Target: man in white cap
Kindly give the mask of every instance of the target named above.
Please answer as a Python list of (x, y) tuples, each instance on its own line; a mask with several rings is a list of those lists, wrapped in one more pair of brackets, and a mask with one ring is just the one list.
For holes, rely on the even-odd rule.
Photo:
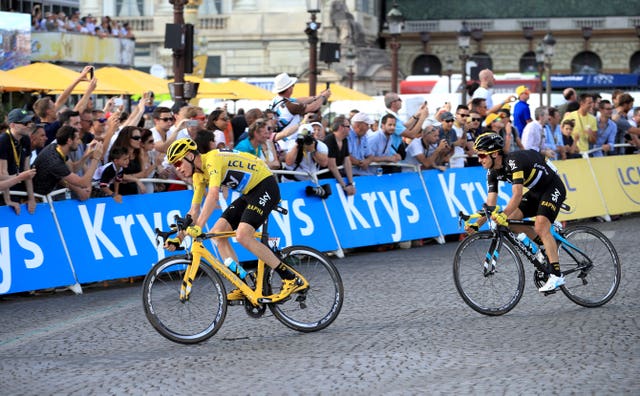
[(270, 109), (275, 112), (277, 120), (277, 130), (281, 130), (288, 126), (291, 122), (299, 124), (302, 114), (317, 112), (327, 101), (331, 94), (329, 89), (322, 91), (319, 95), (314, 97), (292, 98), (293, 88), (298, 79), (294, 77), (290, 77), (287, 73), (281, 73), (275, 77), (273, 91), (278, 94), (271, 102)]
[(375, 174), (375, 170), (372, 171), (369, 167), (369, 165), (373, 160), (373, 156), (368, 144), (367, 134), (373, 121), (365, 112), (357, 112), (351, 119), (351, 125), (352, 127), (347, 138), (349, 147), (350, 159), (353, 166), (353, 175), (371, 175)]

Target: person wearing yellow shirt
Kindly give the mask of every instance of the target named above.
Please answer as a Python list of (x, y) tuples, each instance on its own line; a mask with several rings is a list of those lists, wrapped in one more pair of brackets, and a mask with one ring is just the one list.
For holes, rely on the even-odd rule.
[(596, 142), (598, 126), (596, 118), (590, 111), (593, 105), (593, 96), (590, 94), (584, 93), (580, 95), (578, 110), (566, 113), (563, 120), (573, 120), (575, 124), (572, 135), (573, 138), (577, 143), (580, 152), (585, 152), (589, 150), (589, 144)]
[[(236, 230), (236, 239), (244, 247), (276, 271), (282, 279), (282, 287), (279, 293), (267, 297), (272, 302), (281, 301), (291, 294), (308, 286), (294, 269), (284, 263), (266, 246), (254, 238), (255, 232), (265, 221), (281, 199), (278, 183), (264, 161), (253, 155), (227, 149), (213, 150), (203, 154), (198, 153), (196, 142), (189, 138), (175, 140), (167, 150), (167, 160), (184, 179), (192, 177), (194, 190), (191, 207), (188, 213), (196, 221), (186, 229), (186, 234), (194, 238), (200, 235), (210, 216), (218, 206), (220, 188), (224, 186), (240, 192), (241, 196), (231, 203), (216, 222), (212, 230), (215, 233)], [(223, 260), (231, 257), (237, 264), (238, 258), (228, 238), (219, 238), (217, 242), (218, 249)], [(231, 301), (244, 299), (242, 292), (237, 289), (228, 294), (227, 299)], [(175, 241), (169, 239), (164, 247), (169, 250), (176, 250)], [(178, 238), (184, 238), (183, 233)]]

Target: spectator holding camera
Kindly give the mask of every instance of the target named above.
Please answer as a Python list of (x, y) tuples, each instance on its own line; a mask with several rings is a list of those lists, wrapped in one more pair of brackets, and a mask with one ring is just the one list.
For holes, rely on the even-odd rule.
[[(407, 154), (404, 163), (418, 167), (423, 170), (432, 169), (446, 170), (446, 164), (451, 148), (446, 139), (440, 139), (439, 122), (433, 119), (426, 119), (422, 126), (422, 136), (412, 141), (407, 148)], [(403, 168), (403, 171), (413, 171), (409, 168)]]
[(288, 75), (287, 73), (282, 73), (274, 78), (274, 90), (278, 95), (273, 99), (269, 108), (275, 112), (277, 120), (277, 131), (284, 129), (291, 123), (299, 123), (304, 114), (317, 112), (327, 101), (331, 94), (329, 89), (322, 91), (318, 96), (299, 98), (292, 98), (293, 89), (297, 79)]
[(282, 182), (291, 181), (312, 180), (311, 174), (317, 173), (321, 169), (327, 167), (328, 163), (328, 146), (322, 141), (317, 139), (314, 130), (314, 126), (310, 124), (305, 124), (300, 127), (300, 130), (295, 140), (290, 140), (285, 159), (285, 170), (298, 171), (307, 173), (307, 175), (285, 175)]

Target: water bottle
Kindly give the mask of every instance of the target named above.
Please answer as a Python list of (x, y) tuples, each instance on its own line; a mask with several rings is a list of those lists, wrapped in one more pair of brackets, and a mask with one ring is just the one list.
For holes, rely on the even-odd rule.
[(539, 250), (537, 245), (524, 233), (520, 233), (519, 235), (518, 233), (517, 239), (522, 242), (525, 247), (534, 255), (539, 252), (537, 251)]
[(71, 191), (71, 190), (67, 188), (65, 191), (65, 200), (70, 200), (72, 198)]
[(243, 279), (246, 277), (247, 273), (238, 263), (236, 263), (234, 259), (230, 257), (229, 256), (226, 260), (225, 258), (224, 264), (241, 279)]
[(383, 169), (382, 167), (378, 167), (376, 170), (376, 174), (377, 176), (381, 176), (383, 173)]

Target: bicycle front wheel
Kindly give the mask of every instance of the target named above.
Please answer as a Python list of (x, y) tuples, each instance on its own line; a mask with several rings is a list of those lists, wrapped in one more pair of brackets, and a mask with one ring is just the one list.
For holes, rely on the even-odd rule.
[[(344, 299), (344, 293), (342, 281), (339, 272), (329, 258), (321, 252), (307, 246), (293, 246), (284, 249), (281, 253), (283, 261), (294, 268), (298, 272), (309, 282), (309, 288), (293, 294), (288, 300), (279, 303), (269, 304), (269, 308), (277, 319), (290, 328), (302, 332), (311, 332), (323, 329), (330, 325), (339, 315)], [(267, 275), (267, 287), (270, 288), (269, 293), (280, 288), (281, 279), (272, 268)]]
[(586, 226), (574, 226), (566, 229), (563, 234), (566, 239), (586, 256), (580, 254), (565, 246), (559, 246), (559, 260), (563, 274), (565, 274), (565, 284), (561, 288), (564, 294), (573, 302), (584, 307), (598, 307), (608, 302), (615, 294), (619, 286), (621, 275), (621, 265), (615, 248), (608, 238), (596, 229)]
[(215, 334), (221, 326), (225, 318), (227, 309), (225, 289), (220, 278), (210, 265), (202, 261), (193, 281), (188, 301), (180, 301), (180, 291), (185, 272), (190, 264), (190, 260), (184, 255), (167, 257), (155, 264), (145, 278), (143, 284), (143, 304), (146, 316), (153, 327), (162, 335), (171, 341), (187, 344), (193, 344), (206, 340)]
[(476, 311), (484, 315), (495, 316), (502, 315), (508, 312), (516, 306), (523, 294), (525, 277), (522, 261), (512, 245), (506, 240), (502, 241), (501, 249), (497, 258), (494, 271), (485, 274), (484, 265), (484, 260), (488, 253), (494, 237), (491, 232), (479, 232), (468, 237), (460, 243), (455, 253), (453, 267), (453, 275), (456, 289), (466, 304)]

